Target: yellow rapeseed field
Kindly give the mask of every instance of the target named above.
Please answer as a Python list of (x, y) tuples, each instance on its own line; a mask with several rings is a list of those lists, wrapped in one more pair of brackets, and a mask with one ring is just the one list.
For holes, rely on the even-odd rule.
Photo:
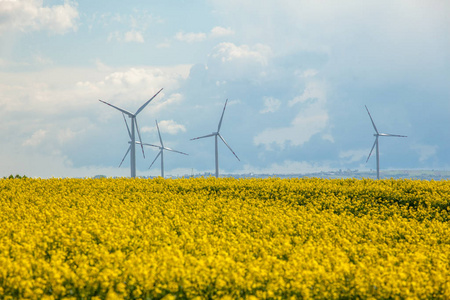
[(166, 180), (160, 178), (151, 180), (141, 179), (0, 179), (0, 299), (285, 299), (450, 299), (450, 181), (391, 180), (259, 179), (206, 178)]

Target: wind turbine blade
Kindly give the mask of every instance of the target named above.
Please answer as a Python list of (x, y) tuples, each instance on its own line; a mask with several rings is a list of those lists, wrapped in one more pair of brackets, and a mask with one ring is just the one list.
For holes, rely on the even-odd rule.
[(163, 150), (162, 150), (160, 151), (159, 151), (157, 155), (149, 167), (150, 170), (151, 167), (160, 155)]
[(161, 149), (163, 148), (161, 146), (153, 145), (155, 144), (142, 143), (142, 145), (147, 146), (155, 147)]
[(214, 133), (207, 135), (194, 138), (193, 138), (189, 140), (193, 140), (209, 137), (217, 135), (215, 134), (217, 133)]
[(130, 116), (132, 116), (134, 115), (130, 112), (126, 110), (113, 105), (109, 103), (99, 99), (99, 101), (108, 105)]
[(228, 99), (227, 98), (223, 109), (223, 110), (220, 120), (218, 127), (217, 133), (218, 132), (220, 132), (220, 130), (223, 118), (227, 103)]
[(119, 169), (120, 167), (128, 154), (129, 153), (131, 149), (131, 144), (128, 148), (128, 149), (123, 158), (120, 164), (119, 165)]
[(380, 136), (395, 137), (408, 137), (403, 135), (390, 134), (380, 134)]
[(234, 155), (238, 160), (239, 162), (240, 160), (233, 150), (232, 149), (225, 140), (219, 133), (218, 135), (220, 138), (229, 149)]
[(143, 149), (142, 141), (138, 125), (137, 120), (138, 119), (134, 118), (133, 119), (135, 123), (138, 135), (141, 148), (144, 159), (145, 158), (144, 147)]
[(128, 124), (126, 120), (125, 115), (126, 114), (122, 113), (124, 121), (126, 125), (127, 129), (130, 139), (131, 139), (131, 132), (129, 128)]
[(160, 141), (162, 147), (164, 147), (162, 139), (159, 128), (158, 124), (159, 123), (155, 120), (157, 128)]
[(366, 161), (366, 163), (367, 163), (370, 157), (377, 142), (377, 138), (376, 138), (372, 148)]
[(164, 147), (163, 149), (169, 151), (174, 152), (185, 155), (187, 155), (189, 154), (179, 151), (169, 148)]
[(135, 115), (137, 115), (152, 101), (163, 89), (162, 87), (155, 95), (146, 102), (136, 111)]
[(366, 105), (365, 107), (368, 113), (374, 128), (377, 134), (379, 134), (379, 133), (374, 122), (370, 113)]

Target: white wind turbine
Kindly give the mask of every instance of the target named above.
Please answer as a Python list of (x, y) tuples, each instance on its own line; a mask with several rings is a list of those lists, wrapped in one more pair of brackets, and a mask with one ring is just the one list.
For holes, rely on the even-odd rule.
[(232, 149), (227, 143), (220, 133), (220, 130), (223, 118), (227, 103), (228, 99), (227, 99), (224, 106), (223, 110), (218, 127), (217, 132), (214, 132), (208, 135), (197, 137), (190, 140), (194, 140), (213, 136), (215, 137), (215, 177), (218, 178), (219, 176), (219, 170), (218, 151), (218, 137), (222, 140), (224, 144), (225, 144), (238, 160), (239, 162), (240, 160), (238, 157)]
[(138, 127), (136, 118), (139, 113), (160, 93), (163, 89), (161, 88), (157, 93), (140, 107), (134, 114), (124, 109), (120, 108), (102, 100), (98, 100), (120, 111), (125, 115), (126, 114), (131, 120), (131, 131), (125, 119), (125, 121), (131, 141), (129, 142), (130, 146), (127, 152), (124, 157), (131, 151), (130, 157), (130, 161), (131, 177), (134, 178), (136, 177), (136, 166), (135, 147), (136, 143), (135, 132), (135, 127), (138, 134), (139, 140), (141, 143), (142, 152), (144, 153), (141, 138)]
[(143, 143), (142, 145), (155, 147), (160, 149), (160, 150), (155, 158), (149, 167), (149, 170), (160, 155), (161, 157), (161, 177), (164, 178), (164, 150), (165, 150), (178, 153), (180, 154), (187, 155), (186, 153), (169, 148), (164, 146), (157, 121), (155, 121), (156, 123), (157, 128), (160, 141), (160, 146), (155, 145), (151, 144)]
[(366, 162), (368, 161), (376, 145), (376, 154), (377, 174), (377, 179), (380, 179), (380, 175), (379, 156), (379, 143), (378, 139), (380, 136), (395, 137), (408, 137), (406, 136), (393, 134), (379, 133), (370, 113), (367, 107), (368, 106), (365, 106), (371, 120), (373, 126), (376, 133), (374, 133), (375, 139), (375, 141), (367, 159)]
[[(120, 168), (126, 157), (130, 151), (131, 149), (131, 143), (132, 135), (129, 127), (127, 122), (125, 118), (125, 115), (126, 114), (122, 113), (125, 124), (126, 124), (127, 130), (130, 140), (128, 143), (129, 145), (128, 149), (126, 152), (119, 165), (119, 169)], [(145, 155), (142, 144), (141, 146), (142, 152), (144, 159), (145, 157)], [(140, 142), (136, 141), (135, 140), (135, 144), (141, 144)], [(140, 134), (139, 134), (138, 135), (141, 140)], [(137, 123), (136, 122), (136, 127), (137, 127)], [(137, 128), (138, 133), (139, 133), (139, 131)]]

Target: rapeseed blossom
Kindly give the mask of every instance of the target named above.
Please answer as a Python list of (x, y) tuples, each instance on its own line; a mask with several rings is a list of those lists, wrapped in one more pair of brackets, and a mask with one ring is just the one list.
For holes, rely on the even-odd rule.
[(450, 181), (324, 179), (234, 179), (230, 178), (170, 179), (28, 179), (0, 179), (0, 299), (263, 299), (418, 298), (450, 299)]

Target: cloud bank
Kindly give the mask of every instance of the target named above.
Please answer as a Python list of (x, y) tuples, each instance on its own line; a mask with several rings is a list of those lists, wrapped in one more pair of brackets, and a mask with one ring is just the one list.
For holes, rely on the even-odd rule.
[(61, 5), (54, 5), (49, 7), (44, 5), (42, 0), (23, 0), (19, 1), (13, 0), (2, 0), (0, 7), (0, 32), (17, 31), (23, 32), (44, 30), (58, 34), (63, 34), (68, 31), (77, 29), (77, 20), (79, 19), (79, 15), (76, 3), (68, 1)]

